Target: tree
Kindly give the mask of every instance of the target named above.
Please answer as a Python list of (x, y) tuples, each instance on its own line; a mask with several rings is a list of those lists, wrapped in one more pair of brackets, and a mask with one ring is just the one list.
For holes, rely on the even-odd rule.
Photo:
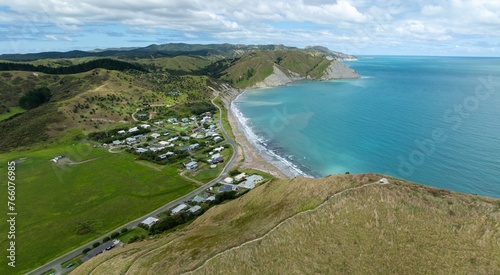
[(110, 237), (106, 237), (102, 240), (103, 242), (104, 243), (110, 240)]
[(51, 91), (46, 87), (41, 87), (43, 88), (38, 88), (30, 91), (25, 95), (21, 97), (19, 101), (19, 105), (23, 108), (27, 110), (35, 108), (49, 101), (51, 97)]
[(94, 248), (98, 247), (100, 244), (100, 242), (96, 242), (91, 246)]
[(86, 248), (81, 252), (84, 254), (88, 253), (91, 249), (90, 248)]

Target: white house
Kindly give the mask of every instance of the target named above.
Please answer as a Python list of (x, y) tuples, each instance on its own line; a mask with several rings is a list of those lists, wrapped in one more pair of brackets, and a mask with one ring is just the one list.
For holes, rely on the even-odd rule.
[(140, 130), (136, 127), (133, 127), (129, 129), (128, 132), (131, 133), (139, 131)]
[(242, 180), (246, 177), (246, 173), (241, 173), (239, 174), (234, 177), (234, 180), (238, 182)]
[(202, 206), (195, 205), (197, 206), (194, 206), (188, 209), (189, 212), (194, 213), (202, 208), (200, 207)]
[(116, 133), (120, 134), (126, 134), (126, 131), (125, 130), (121, 130)]
[(232, 177), (227, 177), (222, 181), (227, 184), (232, 184), (234, 180), (233, 179)]
[(189, 170), (194, 170), (198, 168), (198, 166), (197, 162), (192, 161), (190, 162), (186, 164), (185, 163), (185, 167)]
[(222, 140), (223, 139), (219, 136), (216, 136), (213, 138), (214, 142), (218, 142)]
[(159, 133), (154, 133), (150, 135), (151, 137), (156, 139), (157, 138), (161, 136)]
[(147, 225), (149, 227), (150, 227), (159, 220), (158, 218), (150, 217), (147, 218), (140, 223)]
[(148, 149), (144, 148), (137, 148), (136, 151), (138, 153), (143, 153), (149, 151)]
[(185, 209), (188, 207), (187, 205), (183, 203), (184, 204), (181, 204), (177, 206), (173, 209), (172, 208), (171, 213), (172, 215), (176, 214)]
[(238, 185), (240, 187), (248, 189), (253, 189), (257, 183), (261, 182), (264, 178), (262, 176), (258, 175), (254, 175), (247, 177), (246, 180)]
[(141, 124), (140, 127), (144, 129), (148, 129), (152, 127), (148, 124)]

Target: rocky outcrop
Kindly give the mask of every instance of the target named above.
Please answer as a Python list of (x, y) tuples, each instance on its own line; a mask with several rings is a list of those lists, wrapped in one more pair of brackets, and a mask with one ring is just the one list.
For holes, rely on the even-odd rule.
[(348, 67), (337, 60), (332, 60), (332, 62), (330, 66), (326, 69), (324, 75), (319, 79), (322, 80), (346, 79), (353, 79), (360, 78), (359, 74), (354, 70)]
[(275, 65), (273, 67), (273, 73), (262, 81), (262, 82), (257, 83), (253, 86), (250, 88), (260, 88), (269, 87), (282, 86), (287, 84), (291, 82), (305, 79), (305, 77), (303, 77), (298, 74), (290, 71), (288, 75), (286, 74), (282, 71)]
[[(290, 71), (286, 74), (279, 68), (275, 64), (273, 67), (273, 73), (261, 82), (257, 83), (249, 88), (260, 88), (282, 86), (292, 82), (297, 81), (308, 79), (312, 79), (308, 76), (303, 76), (297, 73)], [(358, 73), (354, 70), (348, 67), (337, 60), (331, 60), (330, 66), (326, 69), (324, 73), (318, 80), (324, 80), (347, 79), (355, 79), (360, 77)]]

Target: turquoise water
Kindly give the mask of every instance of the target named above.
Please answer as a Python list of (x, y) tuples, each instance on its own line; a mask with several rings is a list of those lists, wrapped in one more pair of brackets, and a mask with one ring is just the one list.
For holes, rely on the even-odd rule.
[(356, 61), (344, 62), (360, 73), (362, 79), (322, 82), (297, 82), (289, 86), (247, 91), (234, 101), (232, 107), (248, 137), (269, 161), (291, 176), (300, 175), (318, 177), (345, 172), (356, 173), (376, 172), (391, 175), (424, 184), (462, 192), (500, 197), (500, 58), (425, 57), (378, 57), (363, 57)]

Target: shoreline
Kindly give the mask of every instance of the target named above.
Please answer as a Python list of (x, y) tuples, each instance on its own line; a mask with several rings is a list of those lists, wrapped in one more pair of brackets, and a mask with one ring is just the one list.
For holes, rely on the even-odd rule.
[(282, 179), (287, 179), (292, 178), (286, 174), (264, 158), (251, 143), (247, 138), (247, 137), (240, 127), (240, 123), (233, 113), (231, 106), (236, 98), (245, 91), (240, 91), (236, 94), (232, 94), (228, 100), (226, 107), (228, 118), (229, 123), (231, 127), (236, 140), (235, 140), (239, 145), (238, 151), (239, 150), (243, 151), (240, 158), (240, 168), (245, 169), (254, 169), (263, 171), (272, 175), (277, 178)]

